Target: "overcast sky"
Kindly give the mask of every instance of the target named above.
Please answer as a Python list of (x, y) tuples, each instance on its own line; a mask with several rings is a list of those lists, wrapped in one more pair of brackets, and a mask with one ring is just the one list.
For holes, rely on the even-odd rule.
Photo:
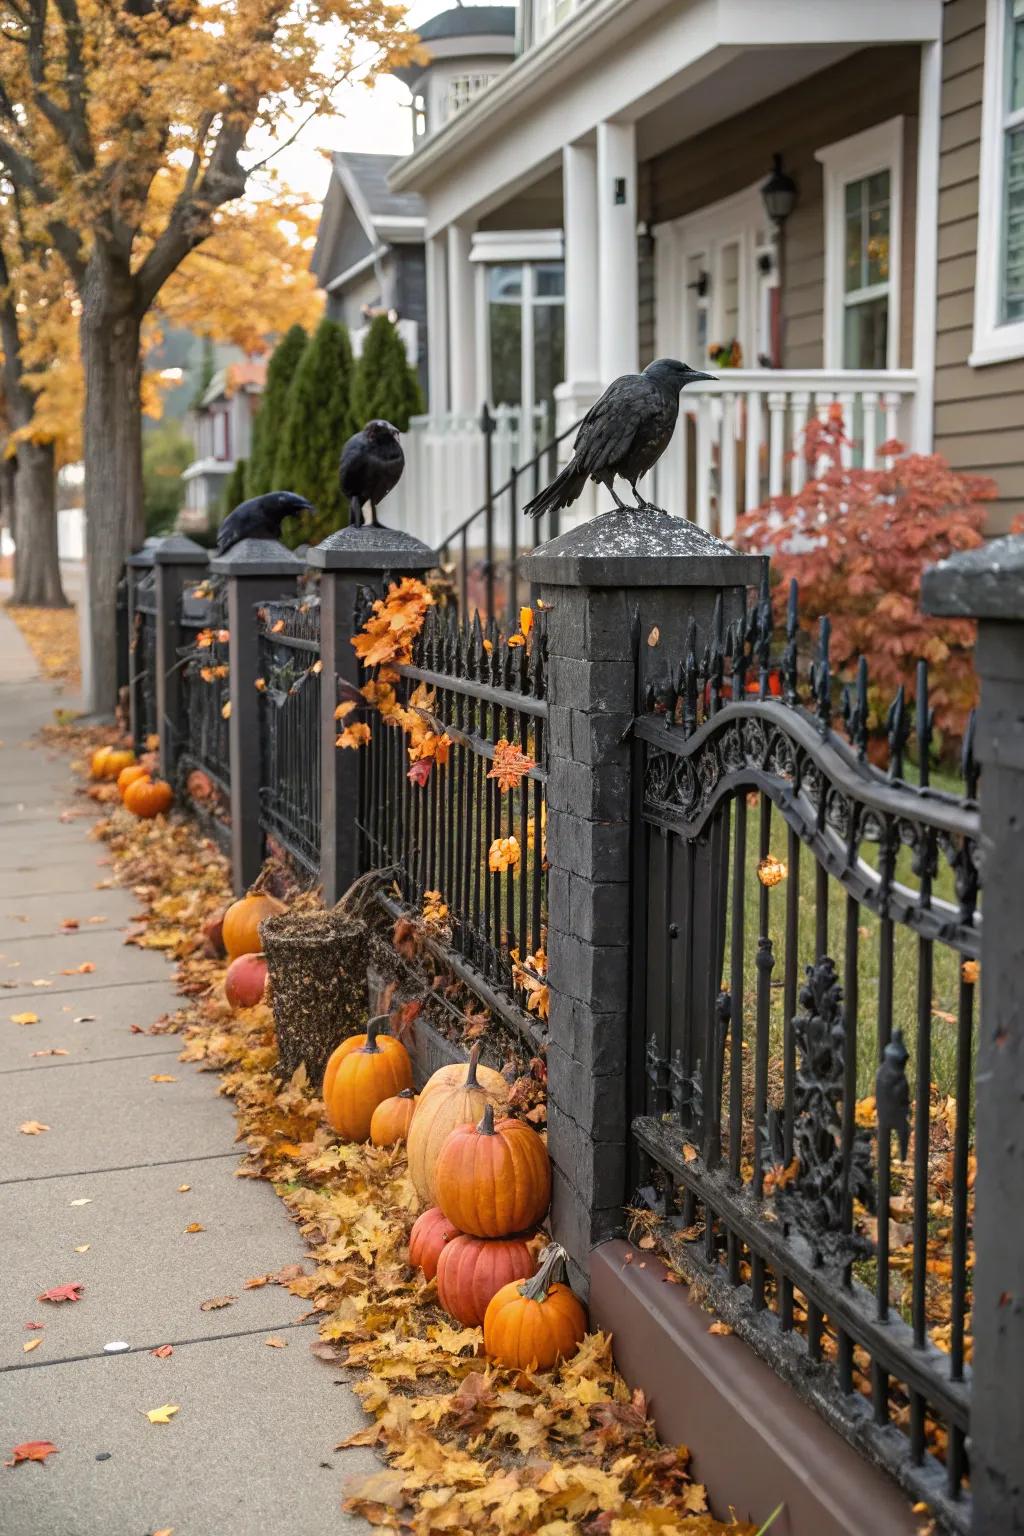
[[(286, 182), (295, 189), (310, 193), (318, 201), (322, 200), (329, 178), (329, 164), (323, 152), (343, 150), (398, 154), (409, 152), (412, 144), (408, 89), (395, 79), (384, 76), (373, 89), (358, 85), (344, 87), (338, 98), (339, 114), (332, 117), (321, 117), (304, 129), (296, 143), (281, 151), (273, 162)], [(411, 0), (408, 9), (409, 24), (413, 27), (441, 11), (451, 8), (455, 0)], [(273, 147), (272, 143), (252, 146), (258, 159)], [(294, 127), (282, 125), (279, 137), (283, 141)], [(469, 5), (482, 0), (466, 0)]]

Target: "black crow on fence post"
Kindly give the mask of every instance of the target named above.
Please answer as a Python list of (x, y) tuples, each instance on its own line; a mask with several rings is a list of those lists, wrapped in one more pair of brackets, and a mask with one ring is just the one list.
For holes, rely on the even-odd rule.
[(405, 462), (398, 429), (388, 421), (375, 418), (347, 441), (343, 448), (339, 468), (339, 479), (342, 492), (350, 501), (350, 525), (358, 527), (364, 523), (363, 507), (370, 503), (370, 526), (377, 526), (377, 506), (396, 486), (402, 475)]
[(615, 492), (614, 481), (619, 476), (630, 485), (638, 510), (657, 510), (637, 492), (637, 483), (651, 469), (668, 447), (677, 423), (680, 390), (688, 383), (715, 379), (674, 359), (657, 359), (638, 374), (623, 374), (611, 383), (583, 418), (576, 436), (573, 456), (551, 483), (523, 508), (526, 514), (534, 517), (569, 506), (580, 497), (588, 479), (607, 487), (619, 508), (629, 509)]
[(218, 555), (223, 555), (236, 544), (247, 538), (280, 540), (283, 519), (313, 510), (313, 504), (301, 495), (287, 491), (273, 491), (244, 501), (231, 511), (218, 530), (216, 549)]

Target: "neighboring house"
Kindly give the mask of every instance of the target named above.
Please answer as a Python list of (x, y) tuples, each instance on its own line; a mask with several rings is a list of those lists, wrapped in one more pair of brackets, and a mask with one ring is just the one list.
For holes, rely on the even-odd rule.
[[(775, 491), (801, 484), (807, 465), (790, 451), (808, 415), (836, 399), (845, 406), (860, 462), (876, 463), (881, 442), (895, 434), (916, 450), (939, 449), (959, 469), (991, 473), (1001, 489), (990, 526), (1002, 532), (1024, 497), (1024, 0), (526, 0), (518, 7), (456, 8), (429, 22), (447, 42), (486, 11), (516, 56), (485, 67), (460, 36), (472, 81), (446, 114), (428, 76), (414, 103), (422, 112), (412, 153), (390, 169), (391, 190), (421, 197), (425, 213), (430, 413), (417, 507), (418, 531), (435, 542), (471, 511), (480, 491), (479, 442), (471, 423), (485, 399), (511, 422), (510, 455), (522, 465), (552, 424), (571, 425), (612, 377), (666, 353), (721, 373), (720, 382), (685, 392), (680, 430), (656, 477), (659, 500), (728, 536), (738, 513)], [(776, 155), (783, 171), (767, 193)]]
[(427, 331), (423, 204), (417, 194), (395, 194), (388, 189), (387, 174), (399, 157), (381, 154), (338, 152), (332, 156), (333, 173), (324, 204), (311, 264), (320, 286), (327, 292), (327, 315), (347, 325), (357, 357), (373, 314), (383, 312), (394, 315), (411, 365), (417, 368), (424, 391), (427, 378)]
[(265, 384), (266, 363), (260, 359), (228, 364), (215, 374), (190, 418), (195, 447), (195, 459), (182, 473), (185, 484), (185, 500), (178, 524), (184, 532), (204, 531), (215, 526), (219, 517), (222, 494), (238, 459), (250, 457), (252, 425)]

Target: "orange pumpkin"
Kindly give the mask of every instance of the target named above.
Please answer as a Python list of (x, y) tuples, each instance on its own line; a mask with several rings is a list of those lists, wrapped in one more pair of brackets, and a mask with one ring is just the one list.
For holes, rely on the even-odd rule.
[(321, 1096), (326, 1102), (333, 1089), (333, 1084), (342, 1061), (351, 1053), (362, 1048), (366, 1045), (368, 1037), (366, 1033), (360, 1033), (345, 1038), (333, 1051), (328, 1061), (323, 1081)]
[(502, 1109), (507, 1105), (508, 1085), (498, 1072), (478, 1065), (479, 1046), (474, 1045), (468, 1064), (440, 1069), (429, 1081), (421, 1094), (407, 1140), (408, 1170), (413, 1183), (422, 1201), (428, 1205), (436, 1203), (435, 1180), (437, 1159), (449, 1133), (458, 1126), (475, 1123), (489, 1102)]
[(166, 781), (138, 778), (125, 790), (124, 801), (125, 807), (140, 818), (148, 819), (164, 813), (170, 809), (174, 799), (173, 789)]
[(264, 918), (286, 911), (284, 904), (262, 889), (254, 889), (233, 903), (224, 915), (222, 938), (229, 959), (233, 960), (243, 954), (261, 952), (263, 947), (259, 932), (259, 924)]
[(449, 1134), (440, 1153), (435, 1174), (436, 1201), (459, 1230), (480, 1237), (502, 1237), (535, 1226), (547, 1212), (551, 1193), (550, 1161), (542, 1138), (524, 1121), (507, 1118), (495, 1123), (493, 1106), (488, 1104), (478, 1125), (460, 1125)]
[(147, 768), (141, 764), (136, 763), (123, 768), (117, 778), (117, 788), (123, 799), (129, 785), (139, 779), (150, 776)]
[(108, 745), (95, 750), (91, 757), (90, 770), (92, 778), (99, 779), (106, 777), (106, 763), (113, 748)]
[(126, 748), (109, 748), (103, 763), (102, 778), (116, 780), (123, 769), (136, 763), (136, 757), (134, 751)]
[(417, 1101), (412, 1089), (405, 1089), (399, 1094), (383, 1101), (374, 1110), (370, 1125), (370, 1139), (373, 1145), (379, 1147), (389, 1146), (406, 1139)]
[(522, 1283), (513, 1282), (502, 1287), (490, 1300), (484, 1318), (484, 1347), (488, 1355), (501, 1364), (523, 1370), (535, 1367), (546, 1370), (575, 1353), (586, 1332), (586, 1313), (565, 1280), (565, 1250), (552, 1243), (541, 1256), (540, 1268), (534, 1276)]
[(433, 1279), (436, 1275), (439, 1256), (448, 1242), (460, 1235), (455, 1227), (449, 1222), (439, 1207), (431, 1207), (420, 1215), (411, 1230), (409, 1241), (409, 1261), (412, 1266), (420, 1269), (427, 1280)]
[(534, 1249), (525, 1237), (485, 1239), (463, 1234), (455, 1237), (442, 1248), (437, 1263), (437, 1286), (439, 1302), (456, 1320), (469, 1327), (482, 1325), (490, 1299), (505, 1286), (532, 1276), (538, 1268)]
[(361, 1142), (368, 1140), (373, 1112), (382, 1101), (412, 1086), (412, 1065), (404, 1045), (394, 1037), (380, 1033), (380, 1026), (387, 1022), (386, 1015), (370, 1020), (365, 1044), (344, 1057), (335, 1073), (329, 1094), (324, 1097), (328, 1121), (343, 1140)]

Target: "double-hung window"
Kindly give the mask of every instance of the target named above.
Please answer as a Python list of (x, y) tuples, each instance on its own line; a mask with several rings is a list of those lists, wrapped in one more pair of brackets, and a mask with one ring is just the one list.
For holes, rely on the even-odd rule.
[(975, 303), (973, 350), (969, 361), (975, 366), (1024, 357), (1024, 0), (987, 0)]

